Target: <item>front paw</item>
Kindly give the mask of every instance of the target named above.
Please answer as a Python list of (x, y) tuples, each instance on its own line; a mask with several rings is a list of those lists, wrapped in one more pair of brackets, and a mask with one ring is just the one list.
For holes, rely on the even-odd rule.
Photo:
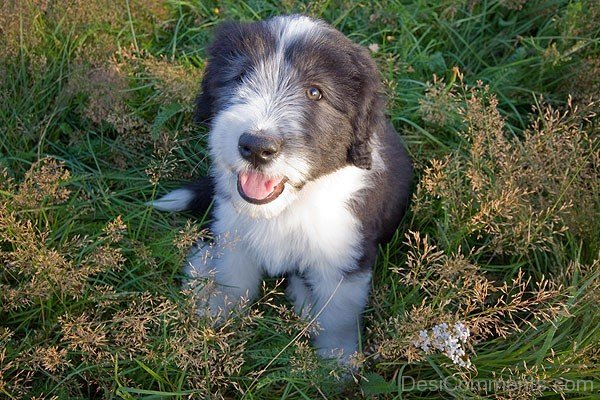
[(347, 340), (339, 337), (329, 336), (323, 331), (314, 338), (314, 343), (317, 350), (317, 354), (323, 358), (336, 360), (340, 366), (346, 367), (352, 370), (357, 369), (358, 361), (360, 353), (358, 351), (357, 341), (351, 340), (353, 339)]

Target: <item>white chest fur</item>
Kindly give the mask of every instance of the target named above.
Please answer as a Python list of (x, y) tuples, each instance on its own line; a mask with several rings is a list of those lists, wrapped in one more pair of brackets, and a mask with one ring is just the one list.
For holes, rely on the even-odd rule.
[(350, 199), (367, 184), (366, 171), (352, 166), (348, 166), (335, 172), (308, 183), (299, 193), (298, 198), (280, 214), (272, 218), (254, 218), (236, 210), (231, 203), (217, 198), (217, 204), (213, 226), (213, 230), (216, 235), (231, 238), (235, 246), (243, 246), (243, 250), (270, 275), (277, 275), (293, 270), (316, 269), (325, 274), (336, 273), (354, 268), (361, 253), (360, 222), (348, 206)]

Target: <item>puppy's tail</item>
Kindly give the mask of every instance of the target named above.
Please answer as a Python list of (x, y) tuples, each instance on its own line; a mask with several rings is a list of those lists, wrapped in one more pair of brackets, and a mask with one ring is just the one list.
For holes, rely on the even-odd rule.
[(205, 215), (212, 203), (214, 196), (214, 183), (212, 177), (203, 177), (198, 181), (187, 185), (179, 189), (175, 190), (156, 200), (146, 203), (157, 209), (163, 211), (179, 212), (182, 211), (189, 211), (197, 215)]

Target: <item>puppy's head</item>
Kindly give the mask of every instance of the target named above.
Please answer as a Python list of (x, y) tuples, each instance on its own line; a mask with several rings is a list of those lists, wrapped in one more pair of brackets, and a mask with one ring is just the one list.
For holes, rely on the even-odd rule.
[(238, 210), (260, 217), (271, 217), (280, 213), (300, 195), (304, 184), (347, 165), (368, 169), (371, 165), (370, 138), (374, 131), (381, 129), (383, 110), (380, 79), (375, 65), (368, 52), (325, 23), (302, 16), (285, 16), (254, 23), (226, 23), (217, 28), (214, 40), (208, 51), (209, 58), (196, 108), (195, 120), (210, 122), (209, 145), (218, 192), (231, 200)]

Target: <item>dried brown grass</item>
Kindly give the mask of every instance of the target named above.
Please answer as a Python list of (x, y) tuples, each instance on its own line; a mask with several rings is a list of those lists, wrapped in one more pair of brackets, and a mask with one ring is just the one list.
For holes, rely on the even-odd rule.
[(47, 25), (58, 28), (62, 35), (67, 36), (72, 32), (76, 34), (85, 34), (94, 29), (94, 34), (87, 37), (85, 43), (77, 49), (77, 57), (81, 60), (90, 61), (94, 64), (102, 63), (108, 57), (119, 49), (119, 43), (114, 32), (134, 29), (137, 36), (151, 34), (161, 22), (169, 19), (170, 11), (166, 2), (159, 0), (130, 0), (128, 9), (126, 2), (116, 2), (108, 0), (97, 0), (85, 1), (81, 0), (65, 1), (31, 0), (3, 0), (0, 4), (0, 41), (3, 45), (3, 53), (0, 57), (10, 58), (15, 56), (25, 49), (37, 53), (41, 52), (41, 47), (46, 39), (42, 27)]
[[(318, 360), (307, 341), (307, 323), (288, 308), (278, 303), (283, 295), (280, 282), (271, 288), (264, 287), (260, 305), (243, 305), (233, 311), (226, 321), (206, 315), (200, 317), (196, 312), (196, 300), (190, 292), (174, 298), (148, 291), (138, 292), (120, 290), (112, 284), (104, 283), (103, 275), (118, 271), (129, 262), (123, 249), (136, 247), (128, 232), (128, 227), (120, 216), (108, 221), (96, 237), (56, 237), (47, 222), (53, 220), (52, 214), (62, 210), (54, 207), (69, 201), (72, 194), (69, 183), (72, 176), (64, 164), (49, 157), (33, 165), (20, 183), (5, 179), (2, 190), (20, 201), (1, 201), (0, 206), (0, 315), (14, 315), (34, 313), (38, 317), (26, 319), (29, 335), (17, 334), (9, 328), (0, 328), (0, 391), (17, 398), (43, 396), (36, 388), (36, 379), (43, 375), (76, 393), (79, 375), (102, 393), (113, 393), (117, 383), (113, 376), (115, 365), (129, 366), (136, 365), (136, 360), (156, 370), (186, 371), (185, 386), (204, 398), (225, 398), (225, 393), (242, 393), (244, 388), (236, 383), (245, 361), (246, 345), (263, 319), (265, 310), (272, 308), (282, 321), (277, 325), (281, 335), (295, 336), (299, 332), (305, 332), (302, 340), (290, 347), (295, 372), (313, 372)], [(206, 233), (189, 222), (174, 240), (183, 260), (190, 244)], [(44, 304), (62, 311), (45, 316)], [(119, 381), (136, 388), (136, 381), (123, 376)]]
[[(523, 332), (573, 317), (571, 312), (579, 306), (570, 303), (573, 290), (569, 285), (577, 277), (588, 279), (598, 273), (599, 247), (595, 236), (599, 231), (600, 165), (598, 136), (597, 103), (589, 102), (576, 104), (570, 100), (562, 109), (543, 104), (533, 109), (530, 127), (517, 137), (509, 132), (499, 111), (496, 97), (483, 84), (467, 87), (459, 81), (454, 87), (434, 78), (420, 104), (422, 117), (433, 126), (461, 123), (459, 133), (461, 145), (449, 153), (427, 161), (413, 199), (412, 210), (414, 214), (404, 241), (406, 263), (390, 267), (398, 284), (414, 303), (395, 315), (390, 315), (383, 322), (367, 324), (367, 358), (382, 372), (388, 371), (390, 366), (419, 363), (429, 356), (416, 346), (419, 336), (441, 324), (463, 323), (472, 333), (465, 344), (466, 356), (475, 358), (477, 345), (498, 338), (508, 338)], [(561, 261), (570, 238), (589, 244), (588, 253), (595, 260), (586, 266), (576, 262), (565, 262), (545, 270), (536, 270), (537, 258), (548, 256)], [(437, 361), (467, 382), (477, 376), (477, 362), (467, 368), (459, 368), (447, 357)], [(541, 373), (543, 366), (525, 367), (521, 365), (511, 372), (514, 379), (529, 381), (534, 376), (543, 378), (551, 375)], [(374, 290), (375, 315), (385, 315), (390, 288), (388, 284)], [(528, 386), (521, 392), (496, 394), (508, 398), (535, 398), (538, 388)], [(579, 360), (594, 357), (590, 347), (578, 353)], [(592, 290), (578, 300), (578, 305), (589, 305)], [(425, 227), (435, 227), (431, 236), (421, 229)], [(437, 110), (445, 110), (444, 115), (435, 114)]]
[(589, 234), (597, 230), (598, 198), (600, 194), (600, 163), (596, 120), (598, 105), (593, 103), (578, 106), (570, 102), (566, 108), (561, 110), (545, 105), (533, 110), (534, 116), (530, 128), (525, 131), (522, 138), (513, 137), (505, 130), (505, 123), (498, 110), (497, 100), (484, 85), (466, 90), (464, 105), (458, 109), (466, 125), (460, 134), (463, 147), (443, 157), (432, 159), (425, 168), (414, 198), (414, 213), (418, 218), (447, 221), (448, 231), (456, 233), (456, 239), (482, 243), (476, 252), (486, 252), (498, 255), (526, 255), (534, 251), (552, 251), (557, 247), (567, 231), (593, 241)]

